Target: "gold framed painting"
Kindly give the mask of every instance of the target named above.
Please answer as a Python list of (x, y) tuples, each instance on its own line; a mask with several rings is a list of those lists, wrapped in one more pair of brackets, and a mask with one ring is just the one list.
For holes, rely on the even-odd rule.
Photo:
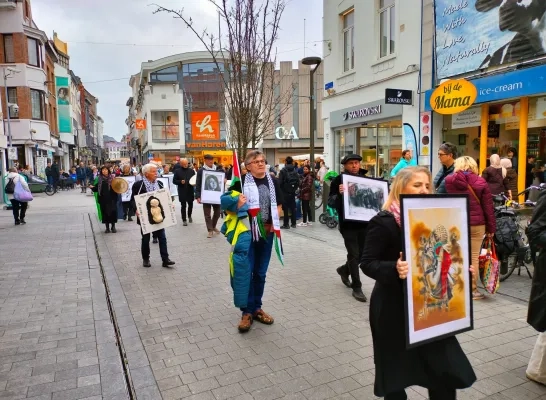
[(473, 329), (473, 310), (471, 292), (469, 204), (467, 195), (401, 195), (401, 223), (404, 240), (404, 259), (408, 261), (409, 267), (408, 277), (404, 283), (406, 316), (406, 344), (408, 348), (414, 347)]

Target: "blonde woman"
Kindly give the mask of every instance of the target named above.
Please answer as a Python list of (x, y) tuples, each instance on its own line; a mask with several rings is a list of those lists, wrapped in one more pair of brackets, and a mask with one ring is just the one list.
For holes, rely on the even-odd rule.
[(373, 340), (375, 371), (375, 379), (374, 394), (387, 400), (407, 400), (405, 388), (416, 385), (428, 388), (430, 400), (456, 400), (456, 389), (468, 388), (477, 380), (471, 365), (455, 337), (447, 338), (410, 349), (406, 349), (403, 287), (409, 271), (408, 262), (401, 260), (402, 244), (402, 232), (400, 224), (400, 194), (429, 194), (432, 188), (431, 175), (428, 168), (411, 166), (400, 170), (394, 179), (389, 196), (381, 211), (370, 221), (360, 266), (365, 274), (376, 281), (370, 300), (370, 314), (369, 318)]
[[(484, 235), (493, 235), (496, 230), (496, 223), (492, 195), (486, 181), (478, 175), (478, 167), (476, 162), (472, 157), (464, 156), (456, 159), (455, 164), (454, 173), (446, 178), (446, 189), (448, 194), (467, 194), (469, 198), (469, 203), (471, 238), (471, 264), (478, 265), (478, 259)], [(474, 300), (479, 300), (485, 297), (477, 288), (477, 277), (473, 276), (472, 288)]]

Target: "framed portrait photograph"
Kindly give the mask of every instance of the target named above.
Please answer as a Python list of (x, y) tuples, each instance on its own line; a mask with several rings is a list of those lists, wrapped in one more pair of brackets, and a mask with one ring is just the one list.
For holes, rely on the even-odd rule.
[[(171, 196), (178, 196), (178, 189), (177, 185), (174, 184), (174, 176), (173, 172), (168, 174), (164, 174), (161, 178), (164, 185), (164, 187), (168, 187), (170, 192)], [(165, 186), (166, 179), (168, 179), (168, 186)]]
[(342, 181), (344, 188), (343, 198), (344, 204), (344, 220), (368, 221), (372, 219), (381, 209), (388, 196), (388, 182), (381, 180), (343, 174)]
[(122, 200), (122, 202), (126, 202), (131, 200), (132, 191), (132, 187), (135, 182), (136, 178), (135, 176), (129, 176), (125, 177), (120, 177), (127, 181), (128, 185), (128, 187), (127, 191), (121, 194)]
[(201, 202), (207, 204), (220, 204), (220, 198), (224, 191), (224, 187), (225, 173), (216, 171), (203, 170), (201, 185)]
[(158, 230), (172, 226), (177, 223), (175, 210), (170, 193), (167, 186), (166, 188), (153, 191), (137, 195), (135, 198), (136, 207), (139, 213), (142, 232), (146, 234), (154, 232)]
[(406, 344), (408, 348), (414, 347), (473, 329), (472, 282), (469, 268), (471, 259), (470, 245), (469, 203), (467, 195), (401, 195), (401, 223), (404, 241), (404, 259), (409, 263), (409, 270), (404, 289), (405, 294)]

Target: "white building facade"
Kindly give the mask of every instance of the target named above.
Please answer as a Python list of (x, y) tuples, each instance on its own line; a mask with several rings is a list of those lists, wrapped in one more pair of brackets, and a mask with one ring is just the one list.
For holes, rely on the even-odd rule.
[(362, 167), (368, 170), (368, 175), (378, 177), (387, 176), (400, 159), (402, 150), (416, 147), (414, 136), (404, 134), (404, 124), (410, 124), (417, 133), (419, 123), (419, 84), (421, 29), (421, 0), (345, 0), (338, 2), (324, 0), (323, 30), (324, 34), (324, 98), (322, 104), (322, 121), (317, 121), (324, 124), (325, 163), (332, 169), (339, 171), (341, 167), (340, 162), (345, 155), (355, 153), (363, 156)]

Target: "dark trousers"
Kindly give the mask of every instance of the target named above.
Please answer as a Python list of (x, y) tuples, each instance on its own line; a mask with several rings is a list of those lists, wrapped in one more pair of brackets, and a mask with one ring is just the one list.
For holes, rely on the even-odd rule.
[(307, 221), (312, 222), (313, 222), (311, 219), (311, 215), (310, 200), (302, 200), (302, 212), (303, 222), (306, 223)]
[[(429, 389), (429, 400), (456, 400), (456, 390), (452, 389), (439, 389), (437, 390)], [(407, 396), (404, 390), (396, 393), (389, 394), (384, 397), (385, 400), (407, 400)]]
[(134, 211), (132, 205), (130, 201), (126, 202), (122, 202), (122, 205), (124, 216), (129, 217), (135, 216), (134, 215)]
[[(161, 257), (164, 262), (169, 259), (167, 247), (167, 241), (165, 231), (166, 230), (162, 229), (157, 231), (153, 232), (154, 237), (157, 237), (159, 242), (159, 248)], [(141, 244), (141, 252), (143, 260), (148, 260), (150, 257), (150, 240), (151, 234), (142, 234), (141, 230), (142, 239)]]
[(25, 218), (27, 208), (28, 204), (27, 202), (21, 202), (17, 200), (13, 199), (10, 200), (10, 201), (12, 205), (12, 210), (15, 222), (16, 221), (17, 222)]
[[(190, 219), (192, 215), (193, 205), (193, 200), (189, 200), (187, 201), (183, 201), (179, 204), (181, 204), (181, 212), (182, 220), (185, 221), (186, 221), (188, 216)], [(187, 216), (186, 213), (186, 209), (187, 211)]]
[[(206, 225), (209, 232), (214, 230), (216, 228), (217, 222), (220, 216), (220, 205), (212, 204), (203, 204), (203, 208)], [(213, 211), (213, 214), (211, 218), (211, 215), (211, 211)]]
[(264, 291), (267, 272), (271, 256), (274, 239), (274, 233), (268, 233), (265, 240), (260, 238), (258, 242), (252, 242), (248, 252), (248, 262), (251, 268), (251, 279), (249, 288), (248, 301), (247, 306), (241, 309), (243, 314), (248, 313), (252, 314), (262, 308), (262, 299)]
[(347, 263), (342, 268), (345, 273), (351, 275), (353, 289), (358, 289), (362, 287), (359, 272), (359, 266), (361, 253), (363, 248), (367, 230), (366, 228), (355, 230), (347, 230), (342, 231), (342, 234), (347, 252)]
[[(291, 221), (291, 224), (294, 225), (296, 224), (296, 202), (295, 195), (289, 194), (284, 193), (284, 201), (282, 205), (283, 212), (284, 226), (289, 226), (289, 221)], [(291, 213), (291, 215), (288, 214)]]

